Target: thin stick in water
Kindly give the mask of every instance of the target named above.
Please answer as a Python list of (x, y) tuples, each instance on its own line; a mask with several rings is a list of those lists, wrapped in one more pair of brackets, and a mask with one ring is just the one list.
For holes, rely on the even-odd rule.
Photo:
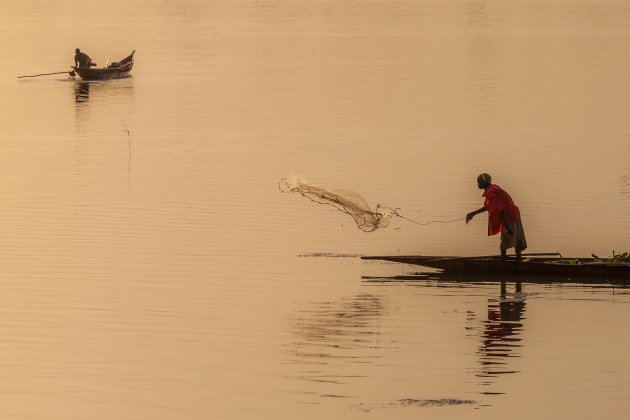
[(122, 126), (123, 124), (123, 129), (122, 131), (126, 132), (128, 137), (128, 142), (129, 154), (131, 157), (131, 146), (130, 129), (129, 131), (122, 120), (121, 121)]

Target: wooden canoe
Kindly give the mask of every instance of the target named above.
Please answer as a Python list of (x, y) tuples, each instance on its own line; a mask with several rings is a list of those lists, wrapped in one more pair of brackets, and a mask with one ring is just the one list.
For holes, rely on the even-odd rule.
[(119, 61), (110, 64), (104, 68), (73, 67), (73, 70), (84, 80), (90, 81), (99, 80), (105, 80), (122, 78), (128, 76), (133, 67), (135, 49), (130, 55)]
[(630, 263), (608, 262), (593, 258), (564, 258), (558, 255), (554, 256), (533, 257), (524, 256), (522, 260), (517, 260), (513, 257), (503, 260), (498, 256), (463, 257), (451, 256), (365, 256), (361, 259), (370, 260), (381, 260), (422, 266), (442, 270), (446, 273), (455, 274), (462, 277), (508, 275), (513, 275), (533, 277), (573, 279), (592, 279), (596, 282), (611, 280), (630, 284)]

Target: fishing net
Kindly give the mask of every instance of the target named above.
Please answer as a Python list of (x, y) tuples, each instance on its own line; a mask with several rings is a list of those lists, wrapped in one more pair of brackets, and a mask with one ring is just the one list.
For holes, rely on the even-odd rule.
[(298, 193), (316, 203), (331, 206), (340, 211), (349, 215), (353, 218), (359, 229), (368, 232), (374, 231), (379, 228), (388, 226), (391, 219), (396, 214), (396, 210), (377, 204), (376, 208), (372, 210), (364, 198), (352, 191), (342, 190), (330, 191), (310, 184), (303, 178), (295, 174), (281, 180), (278, 185), (280, 191), (284, 193)]
[(343, 190), (330, 191), (308, 183), (305, 179), (295, 174), (285, 177), (278, 184), (279, 190), (284, 193), (298, 193), (316, 203), (331, 206), (338, 210), (351, 216), (359, 228), (366, 232), (372, 232), (379, 228), (388, 226), (392, 218), (396, 216), (415, 224), (423, 226), (435, 223), (450, 223), (463, 220), (466, 218), (460, 218), (449, 220), (434, 220), (426, 222), (419, 222), (411, 219), (400, 214), (400, 208), (394, 209), (378, 204), (374, 210), (370, 208), (365, 199), (355, 192)]

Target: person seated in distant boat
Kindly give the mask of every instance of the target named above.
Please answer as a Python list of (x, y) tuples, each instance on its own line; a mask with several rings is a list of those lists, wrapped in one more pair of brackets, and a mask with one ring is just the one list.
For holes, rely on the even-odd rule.
[(495, 235), (500, 232), (501, 236), (500, 249), (502, 258), (506, 258), (507, 249), (515, 248), (516, 257), (520, 260), (523, 250), (527, 249), (527, 244), (519, 208), (514, 203), (510, 195), (497, 185), (492, 183), (491, 175), (484, 173), (477, 177), (478, 188), (485, 190), (482, 195), (485, 199), (484, 206), (466, 215), (466, 224), (476, 215), (488, 211), (489, 215), (488, 224), (488, 236)]
[(84, 68), (89, 68), (92, 66), (96, 66), (97, 64), (92, 62), (91, 58), (86, 54), (82, 52), (81, 52), (79, 48), (76, 48), (75, 51), (74, 62), (75, 60), (75, 67)]

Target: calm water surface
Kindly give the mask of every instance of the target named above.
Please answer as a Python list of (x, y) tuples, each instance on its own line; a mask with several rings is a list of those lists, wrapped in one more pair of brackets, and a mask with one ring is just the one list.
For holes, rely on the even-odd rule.
[[(0, 302), (0, 412), (9, 419), (268, 418), (358, 418), (627, 418), (630, 411), (628, 289), (585, 285), (523, 284), (457, 284), (428, 278), (404, 281), (370, 279), (406, 275), (419, 268), (359, 260), (360, 254), (488, 254), (497, 252), (498, 239), (485, 237), (485, 221), (418, 226), (400, 219), (373, 234), (359, 231), (348, 216), (277, 190), (278, 180), (295, 172), (321, 187), (354, 190), (370, 203), (402, 208), (401, 214), (418, 221), (458, 219), (482, 204), (474, 179), (483, 170), (510, 193), (521, 209), (531, 251), (580, 256), (630, 249), (630, 83), (627, 75), (630, 62), (630, 4), (608, 1), (320, 1), (147, 1), (73, 2), (61, 0), (5, 2), (0, 20), (0, 108), (0, 230)], [(17, 80), (16, 76), (68, 70), (77, 46), (99, 63), (118, 60), (137, 49), (133, 78), (84, 85), (63, 75)]]

